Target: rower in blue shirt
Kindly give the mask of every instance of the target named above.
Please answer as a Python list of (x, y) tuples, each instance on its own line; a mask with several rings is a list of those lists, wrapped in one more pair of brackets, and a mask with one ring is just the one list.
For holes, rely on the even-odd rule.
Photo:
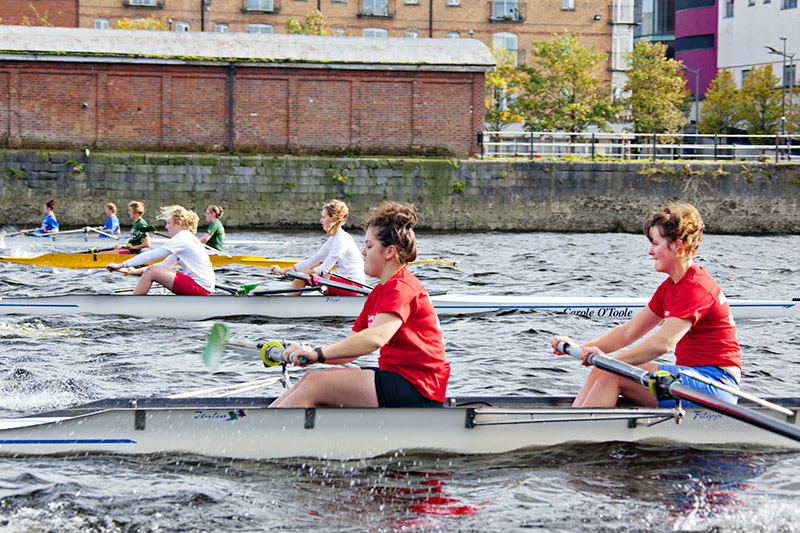
[(43, 234), (57, 233), (59, 230), (59, 225), (54, 212), (56, 201), (54, 198), (50, 198), (44, 205), (45, 216), (41, 225), (36, 233)]

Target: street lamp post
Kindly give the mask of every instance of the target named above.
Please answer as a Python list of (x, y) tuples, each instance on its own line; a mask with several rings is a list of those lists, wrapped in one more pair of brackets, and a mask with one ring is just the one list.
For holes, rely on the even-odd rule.
[(786, 118), (785, 114), (786, 92), (787, 85), (786, 80), (786, 63), (787, 57), (790, 61), (790, 70), (793, 64), (794, 53), (790, 54), (786, 53), (787, 40), (787, 36), (780, 36), (779, 39), (783, 41), (783, 50), (782, 52), (770, 46), (765, 46), (769, 51), (770, 54), (782, 55), (782, 74), (781, 78), (782, 88), (781, 123), (781, 135), (785, 137), (785, 126)]
[(699, 78), (700, 68), (694, 69), (681, 64), (681, 68), (688, 71), (692, 72), (695, 76), (695, 89), (694, 93), (695, 107), (695, 125), (699, 132)]

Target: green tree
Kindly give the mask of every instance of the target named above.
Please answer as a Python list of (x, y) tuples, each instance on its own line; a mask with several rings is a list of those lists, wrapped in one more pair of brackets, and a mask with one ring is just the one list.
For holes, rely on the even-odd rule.
[(618, 111), (617, 105), (612, 102), (610, 85), (603, 83), (600, 73), (606, 55), (586, 48), (577, 36), (566, 32), (561, 35), (555, 34), (553, 42), (533, 41), (531, 65), (519, 67), (527, 76), (522, 84), (516, 108), (525, 119), (525, 128), (529, 131), (562, 131), (575, 132), (584, 131), (588, 125), (595, 125), (604, 130), (609, 129), (609, 123)]
[[(46, 10), (43, 14), (40, 14), (36, 8), (30, 1), (28, 5), (32, 11), (35, 21), (32, 22), (27, 15), (23, 15), (21, 25), (27, 26), (31, 26), (54, 27), (49, 21), (49, 14)], [(58, 14), (60, 15), (60, 11)]]
[(635, 123), (634, 128), (637, 133), (677, 133), (687, 124), (688, 100), (690, 93), (686, 86), (686, 82), (681, 70), (681, 63), (666, 57), (667, 45), (641, 40), (627, 56), (630, 62), (630, 67), (627, 71), (628, 79), (624, 89), (629, 95), (623, 99), (629, 109)]
[(732, 73), (724, 68), (717, 72), (717, 76), (711, 83), (705, 95), (705, 100), (701, 108), (701, 117), (698, 127), (700, 133), (707, 134), (731, 134), (738, 122), (736, 100), (736, 84)]
[(326, 23), (324, 15), (318, 10), (314, 10), (305, 15), (305, 22), (302, 26), (293, 18), (289, 18), (286, 23), (287, 27), (287, 32), (291, 34), (318, 35), (323, 36), (332, 35), (332, 31)]
[[(773, 72), (772, 64), (758, 67), (753, 67), (743, 82), (736, 98), (737, 112), (737, 117), (741, 122), (744, 129), (751, 135), (776, 135), (780, 130), (781, 106), (781, 91), (776, 89), (780, 82)], [(774, 142), (772, 140), (766, 139), (751, 138), (752, 144), (762, 144)]]
[(523, 121), (523, 117), (513, 110), (513, 105), (517, 98), (519, 88), (524, 79), (524, 75), (516, 66), (516, 54), (508, 51), (503, 46), (495, 45), (491, 49), (496, 61), (496, 70), (488, 73), (485, 78), (485, 119), (491, 131), (500, 131), (503, 125)]

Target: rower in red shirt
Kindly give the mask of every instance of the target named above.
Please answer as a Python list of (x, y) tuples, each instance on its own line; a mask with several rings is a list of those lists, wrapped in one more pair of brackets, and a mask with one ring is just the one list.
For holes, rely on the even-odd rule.
[(423, 285), (407, 268), (408, 263), (416, 259), (416, 242), (413, 228), (418, 221), (414, 205), (386, 202), (373, 212), (366, 224), (365, 248), (362, 253), (365, 260), (365, 274), (380, 279), (380, 284), (371, 292), (348, 337), (342, 341), (314, 348), (308, 345), (292, 344), (285, 351), (286, 359), (300, 367), (300, 357), (304, 357), (308, 364), (317, 362), (338, 365), (380, 349), (378, 368), (342, 367), (307, 373), (296, 384), (273, 403), (270, 407), (434, 407), (443, 405), (451, 367), (446, 358), (441, 328), (432, 303)]
[[(668, 278), (660, 285), (647, 306), (627, 322), (582, 345), (581, 357), (584, 361), (590, 353), (601, 354), (615, 352), (614, 358), (650, 371), (665, 370), (676, 376), (681, 368), (688, 368), (698, 374), (737, 388), (741, 377), (741, 350), (734, 321), (725, 295), (711, 275), (693, 262), (702, 238), (704, 224), (698, 211), (690, 204), (674, 204), (653, 213), (644, 224), (644, 232), (651, 242), (649, 253), (655, 261), (655, 271), (667, 274)], [(608, 407), (616, 405), (620, 394), (642, 405), (674, 406), (674, 400), (657, 401), (646, 387), (594, 367), (573, 404), (577, 407)], [(739, 399), (735, 395), (682, 374), (680, 378), (685, 385), (734, 403)], [(652, 362), (675, 348), (676, 365)], [(555, 353), (561, 354), (556, 345), (563, 341), (576, 345), (569, 337), (558, 335), (550, 341)], [(663, 325), (653, 334), (635, 345), (630, 346), (643, 337), (663, 321)]]

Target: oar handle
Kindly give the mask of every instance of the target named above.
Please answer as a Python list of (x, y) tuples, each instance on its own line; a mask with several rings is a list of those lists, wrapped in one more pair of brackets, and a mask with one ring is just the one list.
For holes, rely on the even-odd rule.
[[(285, 356), (285, 350), (284, 343), (274, 342), (270, 342), (264, 343), (260, 345), (262, 359), (266, 366), (268, 361), (279, 363), (288, 363), (288, 362)], [(299, 359), (300, 363), (304, 365), (309, 363), (306, 357), (301, 356)]]

